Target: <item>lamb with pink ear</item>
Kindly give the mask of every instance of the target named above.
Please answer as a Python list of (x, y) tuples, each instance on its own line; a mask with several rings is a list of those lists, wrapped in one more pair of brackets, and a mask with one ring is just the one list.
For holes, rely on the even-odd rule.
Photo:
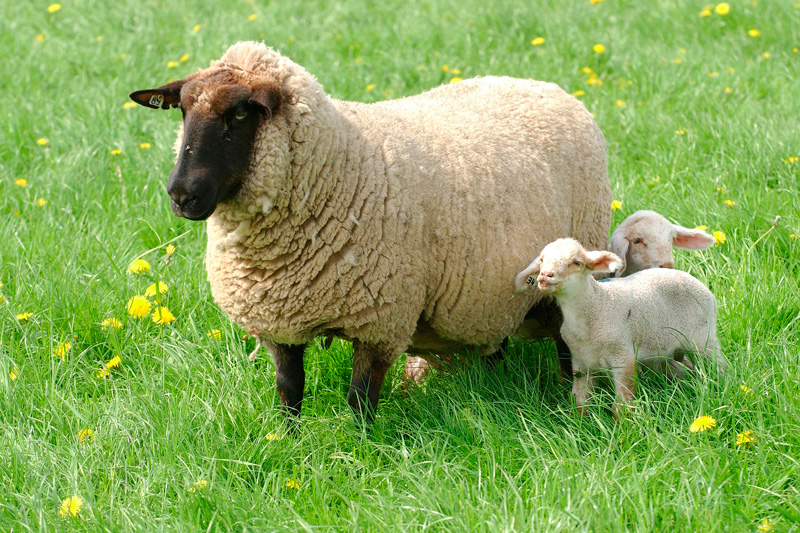
[(673, 248), (699, 250), (708, 248), (715, 243), (714, 237), (699, 229), (689, 229), (679, 225), (670, 223), (666, 218), (654, 211), (640, 210), (627, 217), (615, 230), (611, 237), (608, 249), (623, 259), (623, 266), (615, 272), (616, 277), (626, 276), (650, 268), (674, 268)]
[(721, 371), (724, 367), (724, 358), (716, 332), (716, 303), (713, 294), (697, 279), (685, 272), (666, 268), (651, 268), (623, 278), (597, 281), (592, 274), (613, 273), (625, 264), (617, 254), (607, 251), (588, 251), (575, 239), (558, 239), (545, 247), (537, 258), (515, 278), (517, 291), (536, 290), (555, 297), (564, 316), (561, 334), (572, 354), (573, 392), (578, 409), (583, 412), (595, 378), (599, 373), (608, 372), (613, 378), (617, 400), (614, 410), (621, 404), (630, 405), (634, 398), (636, 369), (638, 363), (666, 370), (680, 377), (691, 365), (686, 353), (699, 353), (713, 360)]

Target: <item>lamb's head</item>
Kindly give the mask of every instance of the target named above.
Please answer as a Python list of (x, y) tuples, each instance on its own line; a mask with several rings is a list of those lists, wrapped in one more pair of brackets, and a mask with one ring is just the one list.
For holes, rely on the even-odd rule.
[(661, 215), (653, 211), (643, 210), (634, 213), (625, 219), (614, 231), (608, 249), (624, 259), (624, 267), (618, 271), (617, 275), (629, 275), (639, 271), (651, 268), (670, 268), (674, 267), (673, 247), (689, 249), (704, 249), (714, 244), (715, 240), (712, 236), (701, 230), (687, 228), (671, 223)]
[[(232, 47), (221, 61), (214, 62), (210, 68), (199, 71), (185, 78), (154, 89), (135, 91), (130, 96), (136, 103), (155, 109), (179, 108), (184, 116), (177, 146), (177, 161), (170, 174), (167, 187), (174, 214), (194, 220), (204, 220), (214, 212), (218, 204), (235, 197), (251, 167), (257, 133), (265, 121), (279, 121), (282, 99), (281, 86), (273, 72), (263, 68), (254, 68), (224, 59), (231, 54)], [(261, 45), (260, 51), (272, 51)]]
[(616, 255), (607, 251), (586, 251), (579, 242), (574, 239), (559, 239), (547, 245), (530, 265), (516, 276), (516, 286), (518, 290), (524, 290), (529, 286), (536, 285), (540, 291), (549, 294), (558, 294), (568, 290), (571, 286), (579, 283), (594, 272), (599, 273), (611, 273), (622, 266), (622, 260)]

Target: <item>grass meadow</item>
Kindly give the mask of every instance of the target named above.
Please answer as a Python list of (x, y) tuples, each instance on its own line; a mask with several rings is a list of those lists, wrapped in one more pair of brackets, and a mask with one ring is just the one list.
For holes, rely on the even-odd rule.
[[(0, 1), (0, 112), (0, 531), (125, 531), (408, 530), (455, 531), (800, 531), (800, 204), (800, 4), (795, 0), (733, 0), (723, 5), (690, 0), (636, 1), (456, 0), (256, 2), (63, 0), (59, 10), (45, 1)], [(263, 351), (253, 364), (245, 356), (255, 345), (214, 305), (204, 276), (204, 225), (173, 217), (165, 190), (180, 111), (160, 112), (126, 106), (128, 92), (160, 85), (203, 68), (237, 40), (263, 40), (314, 73), (333, 97), (369, 102), (408, 95), (477, 75), (500, 74), (554, 81), (586, 103), (606, 135), (616, 223), (637, 209), (654, 209), (686, 227), (706, 226), (720, 241), (706, 252), (677, 252), (677, 265), (707, 283), (719, 300), (719, 335), (731, 365), (724, 378), (704, 364), (689, 379), (675, 384), (654, 373), (642, 372), (635, 416), (618, 424), (611, 419), (612, 393), (607, 386), (596, 395), (590, 417), (580, 417), (569, 403), (569, 382), (559, 383), (553, 344), (512, 341), (504, 364), (492, 370), (476, 363), (433, 375), (424, 386), (403, 390), (401, 358), (384, 385), (378, 419), (369, 435), (357, 429), (346, 401), (352, 347), (344, 342), (310, 347), (306, 355), (307, 380), (301, 432), (295, 439), (284, 432), (270, 360)], [(168, 326), (127, 315), (126, 303), (160, 280), (169, 290), (152, 298), (176, 317)], [(717, 426), (694, 434), (689, 426), (697, 416), (713, 416)], [(138, 275), (126, 272), (134, 259), (146, 259), (151, 269)]]

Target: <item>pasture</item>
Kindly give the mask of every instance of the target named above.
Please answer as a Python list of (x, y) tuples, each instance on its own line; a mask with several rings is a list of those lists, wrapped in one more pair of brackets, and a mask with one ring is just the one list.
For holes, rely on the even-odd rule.
[[(0, 531), (193, 531), (338, 530), (527, 531), (799, 531), (800, 523), (800, 5), (796, 0), (740, 0), (711, 4), (691, 0), (530, 2), (462, 0), (255, 2), (65, 0), (60, 4), (2, 1), (0, 83), (0, 459)], [(384, 384), (378, 417), (369, 434), (356, 428), (347, 400), (351, 346), (341, 341), (309, 348), (301, 432), (292, 438), (282, 422), (271, 363), (263, 349), (254, 363), (246, 359), (255, 344), (213, 304), (204, 271), (205, 225), (173, 216), (165, 189), (180, 111), (158, 112), (127, 104), (129, 91), (159, 86), (202, 68), (239, 40), (262, 40), (314, 73), (331, 97), (368, 102), (400, 97), (479, 75), (507, 75), (553, 81), (585, 103), (607, 138), (615, 225), (637, 209), (653, 209), (685, 227), (705, 226), (718, 243), (704, 252), (677, 251), (676, 266), (702, 280), (717, 297), (719, 337), (731, 367), (724, 377), (703, 363), (689, 379), (675, 383), (654, 372), (641, 372), (635, 415), (617, 424), (611, 419), (611, 387), (594, 396), (588, 418), (578, 415), (569, 399), (570, 381), (560, 382), (553, 343), (512, 340), (505, 362), (492, 370), (473, 358), (417, 387), (403, 387), (401, 357)], [(701, 415), (714, 418), (714, 427), (693, 433), (689, 427)], [(129, 313), (129, 300), (139, 294), (140, 318)], [(148, 271), (128, 272), (135, 259), (148, 261)]]

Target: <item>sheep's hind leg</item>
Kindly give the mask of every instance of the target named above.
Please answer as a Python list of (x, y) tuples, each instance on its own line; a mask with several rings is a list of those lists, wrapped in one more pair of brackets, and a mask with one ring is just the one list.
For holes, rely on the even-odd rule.
[(294, 345), (283, 345), (264, 341), (265, 345), (271, 354), (274, 363), (277, 389), (283, 411), (287, 421), (296, 422), (301, 412), (305, 380), (305, 374), (303, 362), (306, 344)]
[(381, 346), (354, 341), (353, 362), (353, 373), (348, 395), (348, 402), (358, 419), (369, 424), (373, 421), (377, 408), (379, 394), (387, 372), (391, 365), (398, 356), (390, 350)]

